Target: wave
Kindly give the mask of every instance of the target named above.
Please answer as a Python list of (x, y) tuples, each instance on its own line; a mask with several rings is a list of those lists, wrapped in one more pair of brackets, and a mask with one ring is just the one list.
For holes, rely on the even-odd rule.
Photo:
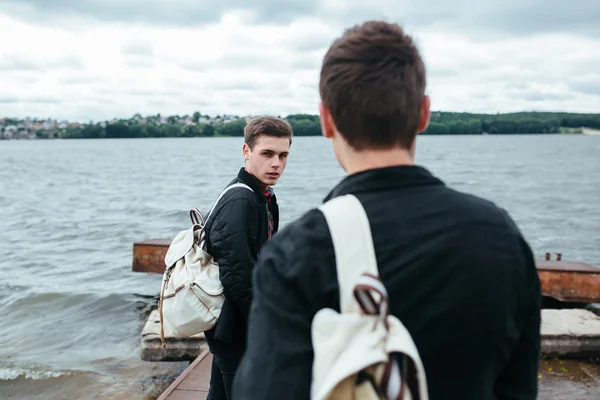
[(20, 378), (32, 380), (47, 380), (76, 375), (81, 373), (84, 371), (60, 370), (51, 370), (35, 366), (28, 367), (8, 366), (4, 366), (0, 365), (0, 381), (9, 381), (16, 380)]

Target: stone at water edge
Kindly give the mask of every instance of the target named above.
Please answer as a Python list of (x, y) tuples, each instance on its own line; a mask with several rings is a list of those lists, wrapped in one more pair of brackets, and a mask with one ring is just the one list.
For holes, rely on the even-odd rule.
[(542, 336), (542, 353), (551, 356), (566, 356), (579, 357), (596, 356), (600, 355), (600, 317), (590, 311), (582, 309), (564, 309), (560, 310), (552, 309), (543, 309), (542, 314), (541, 334)]
[(182, 338), (174, 337), (171, 331), (165, 327), (165, 338), (166, 346), (163, 350), (160, 335), (160, 316), (158, 310), (153, 310), (150, 314), (142, 331), (141, 346), (141, 359), (145, 361), (192, 361), (197, 358), (201, 351), (208, 348), (205, 338), (203, 333), (187, 338)]

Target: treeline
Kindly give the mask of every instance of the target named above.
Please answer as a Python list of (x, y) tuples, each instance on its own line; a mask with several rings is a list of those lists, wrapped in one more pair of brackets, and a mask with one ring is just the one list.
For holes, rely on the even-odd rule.
[[(577, 128), (584, 127), (600, 129), (600, 114), (549, 113), (539, 112), (527, 112), (504, 114), (482, 114), (439, 112), (433, 112), (431, 121), (425, 135), (466, 135), (489, 134), (551, 134), (560, 133), (563, 128)], [(247, 121), (241, 117), (228, 122), (209, 123), (195, 122), (191, 124), (182, 124), (175, 118), (170, 118), (166, 123), (158, 123), (148, 120), (141, 123), (139, 118), (127, 120), (112, 121), (107, 124), (88, 124), (67, 127), (61, 137), (68, 138), (123, 138), (198, 137), (226, 136), (235, 137), (242, 136)], [(302, 114), (294, 114), (286, 117), (294, 129), (295, 136), (317, 136), (322, 134), (318, 115)]]
[[(439, 112), (433, 112), (429, 126), (423, 134), (428, 135), (454, 135), (477, 134), (549, 134), (560, 133), (561, 128), (577, 128), (584, 127), (600, 129), (600, 114), (549, 113), (535, 112), (527, 112), (504, 114), (482, 114)], [(317, 115), (297, 114), (286, 117), (294, 129), (294, 134), (298, 136), (312, 136), (321, 134), (320, 120)]]
[(159, 125), (145, 124), (141, 124), (137, 122), (124, 121), (114, 122), (103, 127), (101, 124), (89, 124), (77, 126), (68, 126), (65, 130), (63, 137), (72, 139), (83, 138), (93, 139), (98, 138), (149, 138), (172, 137), (208, 137), (215, 136), (215, 127), (210, 124), (181, 125), (168, 123)]
[(561, 128), (579, 128), (584, 127), (600, 129), (600, 114), (587, 114), (536, 112), (526, 112), (503, 114), (481, 114), (437, 112), (432, 115), (430, 125), (424, 134), (439, 135), (472, 134), (547, 134), (560, 133)]

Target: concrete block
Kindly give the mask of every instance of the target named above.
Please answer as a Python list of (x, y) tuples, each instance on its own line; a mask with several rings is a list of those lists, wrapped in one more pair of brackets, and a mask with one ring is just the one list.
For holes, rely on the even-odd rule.
[(141, 359), (145, 361), (192, 361), (196, 359), (204, 349), (208, 349), (203, 333), (186, 338), (175, 337), (170, 330), (165, 327), (165, 338), (166, 346), (163, 350), (160, 338), (160, 318), (158, 310), (153, 310), (148, 318), (142, 331), (141, 346)]
[(596, 356), (600, 355), (600, 317), (592, 312), (584, 309), (563, 309), (559, 310), (551, 309), (544, 309), (542, 312), (542, 323), (541, 327), (542, 341), (542, 352), (546, 355), (560, 357), (581, 357)]

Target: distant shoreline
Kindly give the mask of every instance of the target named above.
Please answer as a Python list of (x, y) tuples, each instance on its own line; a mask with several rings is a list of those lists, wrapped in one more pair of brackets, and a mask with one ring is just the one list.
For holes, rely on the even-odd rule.
[(582, 129), (582, 133), (585, 135), (600, 135), (600, 131), (599, 129), (583, 128)]
[[(5, 141), (23, 141), (32, 140), (36, 141), (75, 140), (108, 140), (112, 139), (116, 140), (133, 139), (137, 140), (148, 139), (186, 139), (193, 138), (214, 139), (233, 138), (242, 139), (244, 136), (237, 136), (221, 135), (217, 134), (212, 136), (163, 136), (151, 137), (147, 136), (143, 137), (59, 137), (44, 137), (14, 138), (4, 138), (0, 137), (0, 142)], [(433, 137), (446, 136), (533, 136), (537, 135), (550, 136), (600, 136), (600, 130), (588, 129), (576, 129), (576, 131), (545, 133), (536, 132), (532, 133), (489, 133), (485, 132), (476, 134), (466, 133), (454, 133), (450, 134), (432, 133), (420, 134), (419, 136)], [(323, 135), (295, 135), (296, 138), (301, 137), (319, 137)]]
[[(80, 139), (186, 137), (243, 137), (245, 126), (253, 116), (218, 115), (214, 117), (195, 112), (191, 115), (181, 115), (164, 116), (159, 114), (146, 116), (137, 113), (131, 118), (84, 123), (30, 118), (23, 119), (7, 118), (0, 118), (0, 139)], [(600, 114), (586, 114), (551, 112), (528, 112), (484, 114), (432, 111), (429, 126), (421, 135), (478, 135), (541, 134), (581, 134), (600, 135)], [(291, 124), (295, 136), (321, 136), (321, 127), (319, 116), (312, 114), (292, 114), (283, 118)]]

